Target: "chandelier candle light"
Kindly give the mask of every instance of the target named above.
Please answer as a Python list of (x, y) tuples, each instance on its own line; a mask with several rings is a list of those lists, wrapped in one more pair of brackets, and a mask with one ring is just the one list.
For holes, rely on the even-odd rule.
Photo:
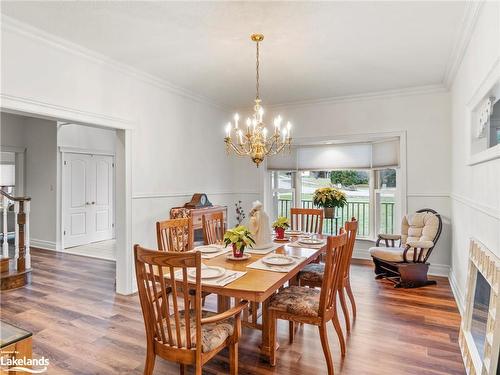
[(282, 128), (282, 120), (281, 116), (277, 116), (274, 120), (274, 129), (271, 134), (263, 120), (264, 110), (260, 104), (261, 102), (259, 90), (259, 44), (265, 37), (261, 34), (253, 34), (250, 39), (256, 43), (256, 95), (253, 116), (246, 119), (246, 129), (241, 129), (239, 122), (240, 118), (238, 114), (234, 114), (234, 126), (230, 121), (226, 126), (226, 135), (224, 139), (226, 146), (226, 150), (228, 154), (233, 151), (240, 156), (250, 156), (252, 160), (258, 167), (265, 157), (277, 154), (285, 150), (290, 150), (291, 142), (291, 123), (289, 122)]

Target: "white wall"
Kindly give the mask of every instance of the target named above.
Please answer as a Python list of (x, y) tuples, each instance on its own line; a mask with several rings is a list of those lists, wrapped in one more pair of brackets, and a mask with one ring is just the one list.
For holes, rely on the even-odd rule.
[[(447, 275), (450, 262), (451, 233), (450, 226), (450, 95), (442, 89), (433, 92), (409, 95), (398, 95), (366, 98), (347, 101), (335, 101), (278, 107), (269, 109), (265, 115), (269, 123), (279, 112), (286, 121), (290, 120), (294, 125), (292, 130), (294, 139), (314, 137), (334, 138), (340, 136), (350, 136), (364, 134), (377, 134), (406, 131), (407, 144), (407, 205), (409, 213), (421, 208), (433, 208), (442, 215), (444, 227), (442, 235), (430, 259), (433, 273)], [(259, 172), (253, 165), (239, 171), (240, 176), (246, 176), (246, 180), (240, 177), (240, 181), (257, 180)], [(357, 256), (369, 257), (367, 250), (369, 244), (358, 243)]]
[(58, 138), (58, 146), (63, 147), (67, 147), (86, 150), (101, 151), (107, 152), (115, 154), (116, 132), (114, 129), (109, 129), (99, 128), (75, 124), (70, 124), (64, 123), (60, 125), (57, 136)]
[(478, 88), (494, 65), (499, 63), (500, 55), (500, 2), (485, 2), (482, 7), (471, 39), (451, 90), (452, 124), (452, 155), (451, 159), (452, 183), (452, 264), (451, 277), (459, 305), (463, 305), (465, 294), (468, 260), (468, 250), (469, 240), (472, 236), (477, 238), (496, 254), (500, 257), (500, 159), (494, 160), (471, 166), (467, 165), (466, 144), (471, 141), (468, 137), (466, 121), (466, 106)]
[[(47, 115), (62, 113), (81, 118), (102, 118), (103, 123), (127, 124), (131, 129), (131, 177), (132, 191), (131, 218), (132, 243), (138, 243), (151, 247), (155, 246), (154, 224), (156, 220), (167, 218), (170, 207), (187, 202), (194, 192), (206, 192), (214, 204), (229, 205), (230, 219), (234, 216), (232, 206), (239, 196), (233, 187), (233, 161), (225, 155), (223, 140), (223, 126), (229, 115), (226, 111), (203, 100), (170, 87), (166, 83), (127, 68), (68, 43), (4, 20), (2, 24), (2, 72), (1, 93), (3, 101), (42, 111), (47, 111)], [(125, 253), (129, 262), (125, 264), (126, 271), (133, 275), (131, 260), (132, 248), (117, 249)], [(123, 293), (132, 292), (135, 287), (131, 278), (124, 287), (119, 282), (119, 291)], [(60, 118), (64, 120), (75, 120), (71, 118)]]
[(1, 146), (26, 147), (25, 168), (25, 195), (32, 197), (30, 208), (30, 229), (31, 245), (47, 248), (54, 249), (56, 240), (56, 200), (57, 168), (56, 164), (57, 154), (57, 144), (56, 139), (57, 127), (55, 121), (24, 117), (5, 113), (1, 113)]

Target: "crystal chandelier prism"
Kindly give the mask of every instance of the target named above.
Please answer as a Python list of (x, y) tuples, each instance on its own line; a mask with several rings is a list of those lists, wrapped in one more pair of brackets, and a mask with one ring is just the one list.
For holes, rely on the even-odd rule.
[(240, 116), (236, 113), (234, 116), (234, 124), (230, 121), (226, 126), (226, 135), (224, 139), (228, 155), (233, 151), (237, 156), (249, 156), (258, 167), (265, 157), (277, 154), (285, 150), (290, 150), (291, 142), (291, 123), (287, 122), (286, 126), (282, 127), (282, 120), (281, 116), (277, 116), (274, 120), (274, 128), (270, 130), (263, 121), (264, 110), (261, 105), (260, 93), (259, 66), (259, 45), (265, 37), (261, 34), (253, 34), (250, 39), (256, 43), (256, 93), (255, 104), (253, 108), (253, 115), (246, 119), (246, 127), (239, 124)]

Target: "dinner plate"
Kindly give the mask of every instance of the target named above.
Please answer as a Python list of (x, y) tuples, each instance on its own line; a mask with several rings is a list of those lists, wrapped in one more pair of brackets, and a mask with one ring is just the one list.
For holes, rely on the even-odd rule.
[(289, 230), (285, 231), (286, 234), (291, 235), (298, 235), (303, 234), (303, 231), (293, 230)]
[(202, 253), (213, 253), (221, 251), (221, 248), (214, 246), (207, 245), (205, 246), (199, 246), (195, 248), (196, 251), (200, 251)]
[[(210, 279), (219, 277), (224, 275), (226, 271), (225, 268), (216, 266), (208, 266), (201, 269), (201, 273), (200, 277), (203, 279)], [(196, 278), (196, 269), (191, 269), (188, 271), (188, 275), (192, 278)]]
[(298, 241), (300, 244), (309, 245), (318, 245), (323, 244), (323, 242), (322, 240), (314, 239), (301, 239)]
[(277, 239), (279, 238), (274, 238), (274, 241), (277, 242), (289, 242), (290, 240), (289, 238)]
[(277, 266), (284, 266), (289, 265), (294, 263), (296, 261), (291, 257), (278, 254), (277, 254), (275, 255), (269, 256), (261, 259), (263, 263), (270, 265)]

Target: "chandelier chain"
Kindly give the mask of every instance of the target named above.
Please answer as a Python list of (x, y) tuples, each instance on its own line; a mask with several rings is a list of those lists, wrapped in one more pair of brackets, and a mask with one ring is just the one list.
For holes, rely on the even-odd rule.
[(259, 64), (260, 66), (259, 57), (259, 42), (257, 42), (256, 45), (256, 100), (259, 100), (260, 98), (260, 94), (259, 92), (260, 87), (259, 77), (260, 79), (259, 72)]

